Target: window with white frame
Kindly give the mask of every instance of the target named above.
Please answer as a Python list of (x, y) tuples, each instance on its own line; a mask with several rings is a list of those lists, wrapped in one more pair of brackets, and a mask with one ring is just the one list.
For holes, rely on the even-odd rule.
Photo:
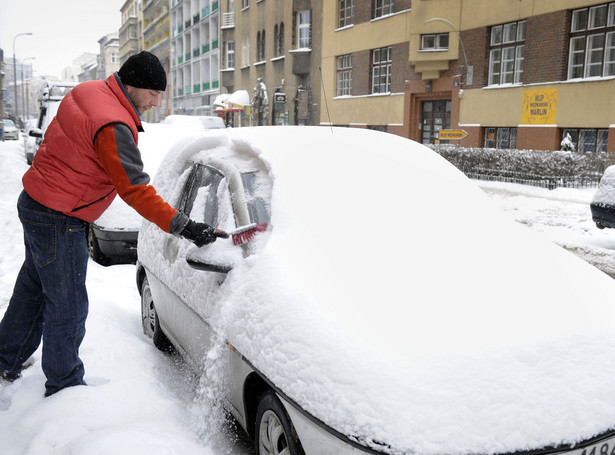
[(449, 44), (449, 33), (443, 33), (441, 34), (427, 34), (421, 35), (421, 50), (448, 50)]
[(388, 93), (391, 91), (392, 69), (392, 46), (372, 50), (371, 69), (372, 82), (371, 87), (371, 93)]
[(615, 75), (615, 2), (574, 10), (572, 14), (570, 38), (568, 70), (568, 79), (572, 79), (609, 76)]
[(349, 55), (337, 56), (337, 85), (336, 96), (350, 96), (352, 93), (352, 55), (348, 54)]
[(297, 40), (296, 44), (298, 49), (304, 49), (311, 48), (311, 10), (305, 10), (303, 11), (298, 11), (296, 15), (296, 34)]
[(249, 66), (250, 62), (250, 44), (249, 39), (250, 38), (246, 37), (243, 42), (242, 44), (241, 63), (242, 67), (246, 67)]
[(495, 26), (491, 28), (489, 71), (489, 85), (521, 83), (523, 74), (525, 42), (526, 36), (526, 20)]
[(235, 42), (233, 41), (227, 41), (226, 44), (226, 67), (229, 68), (234, 68), (235, 66)]
[(338, 0), (338, 27), (340, 28), (348, 26), (353, 25), (354, 21), (354, 0)]
[(383, 16), (388, 15), (393, 13), (393, 8), (394, 0), (373, 0), (373, 18), (378, 18)]
[(562, 141), (568, 135), (574, 145), (574, 151), (580, 153), (607, 152), (608, 134), (609, 129), (584, 129), (568, 128), (562, 130)]
[(242, 0), (242, 9), (248, 8), (250, 5), (250, 0)]

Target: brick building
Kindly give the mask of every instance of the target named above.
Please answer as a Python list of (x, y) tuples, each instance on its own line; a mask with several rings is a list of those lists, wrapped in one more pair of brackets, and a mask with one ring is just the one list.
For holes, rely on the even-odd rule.
[(439, 142), (440, 130), (463, 130), (469, 134), (458, 142), (465, 146), (559, 150), (563, 138), (569, 135), (578, 151), (615, 150), (615, 113), (613, 95), (615, 88), (615, 2), (584, 0), (490, 0), (488, 9), (482, 0), (342, 0), (326, 3), (323, 14), (323, 59), (324, 91), (330, 99), (330, 124), (378, 128), (425, 143)]

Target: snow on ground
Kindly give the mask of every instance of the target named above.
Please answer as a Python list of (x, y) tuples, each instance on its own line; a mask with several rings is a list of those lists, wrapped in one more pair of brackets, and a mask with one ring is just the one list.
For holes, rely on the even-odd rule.
[[(67, 389), (49, 398), (43, 398), (45, 380), (38, 362), (24, 372), (24, 379), (0, 390), (0, 450), (3, 455), (47, 455), (146, 454), (150, 455), (251, 453), (243, 441), (236, 443), (236, 433), (219, 431), (220, 419), (211, 415), (219, 411), (198, 394), (199, 380), (178, 358), (161, 354), (142, 333), (140, 321), (140, 302), (134, 279), (134, 267), (126, 265), (104, 268), (90, 260), (88, 276), (90, 307), (86, 336), (81, 352), (86, 368), (86, 380), (92, 386)], [(480, 182), (481, 187), (518, 221), (527, 225), (609, 273), (615, 274), (615, 230), (598, 230), (591, 220), (589, 205), (594, 189), (560, 189), (552, 191), (520, 185)], [(23, 259), (22, 234), (15, 207), (16, 200), (21, 188), (21, 176), (27, 169), (21, 142), (0, 142), (0, 235), (0, 316), (4, 313), (16, 275)]]
[[(104, 455), (112, 453), (118, 455), (202, 455), (248, 453), (243, 442), (233, 449), (235, 434), (220, 436), (217, 429), (206, 428), (202, 422), (219, 422), (197, 405), (201, 401), (196, 393), (198, 380), (178, 358), (160, 353), (142, 332), (140, 320), (140, 298), (135, 285), (134, 265), (123, 265), (106, 268), (90, 261), (87, 281), (90, 303), (90, 314), (86, 326), (87, 334), (81, 348), (81, 355), (86, 367), (86, 381), (92, 387), (77, 387), (66, 389), (49, 398), (43, 398), (45, 379), (38, 361), (24, 372), (24, 379), (0, 389), (0, 454), (5, 455)], [(0, 142), (0, 204), (0, 316), (4, 314), (18, 270), (23, 260), (23, 241), (21, 225), (17, 217), (16, 200), (22, 188), (21, 177), (27, 169), (22, 142)], [(40, 361), (40, 351), (34, 357)]]
[(568, 250), (615, 278), (615, 230), (611, 229), (599, 230), (591, 219), (590, 203), (597, 188), (572, 189), (568, 188), (560, 188), (553, 190), (516, 184), (483, 181), (478, 183), (485, 192), (497, 201), (499, 205), (517, 221), (528, 226)]

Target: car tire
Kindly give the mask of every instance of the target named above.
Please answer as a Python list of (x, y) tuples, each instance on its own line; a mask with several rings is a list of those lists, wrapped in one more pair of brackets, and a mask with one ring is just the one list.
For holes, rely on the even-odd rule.
[(255, 446), (257, 455), (276, 455), (280, 454), (297, 455), (303, 455), (304, 453), (298, 437), (290, 419), (280, 400), (273, 391), (268, 391), (260, 398), (257, 413), (255, 428)]
[(87, 239), (88, 251), (91, 258), (97, 263), (103, 266), (109, 266), (113, 263), (101, 250), (97, 239), (95, 235), (94, 230), (91, 226), (88, 226), (87, 231)]
[(153, 300), (149, 283), (147, 277), (144, 277), (141, 287), (141, 301), (142, 325), (144, 334), (151, 338), (152, 338), (154, 345), (160, 350), (166, 352), (173, 352), (174, 348), (171, 342), (161, 329), (158, 317)]

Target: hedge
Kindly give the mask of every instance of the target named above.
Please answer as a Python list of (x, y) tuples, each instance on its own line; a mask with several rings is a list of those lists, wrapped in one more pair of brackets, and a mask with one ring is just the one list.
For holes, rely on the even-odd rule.
[(549, 188), (564, 187), (596, 187), (606, 167), (608, 157), (606, 152), (578, 153), (567, 151), (512, 150), (504, 149), (480, 148), (463, 148), (450, 145), (430, 145), (432, 149), (442, 156), (471, 178), (519, 183)]

